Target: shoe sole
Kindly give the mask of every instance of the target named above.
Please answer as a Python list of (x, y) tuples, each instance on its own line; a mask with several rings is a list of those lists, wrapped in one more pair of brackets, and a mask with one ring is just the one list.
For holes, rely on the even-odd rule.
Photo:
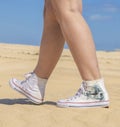
[(94, 102), (80, 103), (72, 103), (74, 102), (68, 103), (67, 102), (65, 103), (66, 102), (60, 103), (62, 102), (57, 102), (57, 106), (63, 108), (71, 107), (78, 108), (93, 108), (98, 107), (109, 108), (109, 101), (104, 101), (100, 102)]
[(10, 87), (15, 90), (29, 99), (32, 103), (37, 104), (41, 104), (43, 101), (43, 99), (40, 99), (32, 95), (21, 88), (13, 81), (13, 80), (12, 78), (9, 82)]

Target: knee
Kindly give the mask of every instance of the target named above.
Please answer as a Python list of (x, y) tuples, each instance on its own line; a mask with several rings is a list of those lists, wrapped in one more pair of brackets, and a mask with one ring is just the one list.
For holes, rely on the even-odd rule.
[(77, 5), (57, 5), (53, 4), (52, 7), (53, 5), (53, 9), (57, 19), (59, 20), (57, 21), (61, 21), (62, 20), (63, 21), (69, 18), (70, 17), (71, 18), (72, 17), (73, 19), (76, 14), (82, 15), (82, 5), (80, 5), (80, 6), (76, 4)]
[(49, 16), (53, 16), (53, 8), (50, 0), (45, 0), (44, 12), (44, 16), (49, 15)]

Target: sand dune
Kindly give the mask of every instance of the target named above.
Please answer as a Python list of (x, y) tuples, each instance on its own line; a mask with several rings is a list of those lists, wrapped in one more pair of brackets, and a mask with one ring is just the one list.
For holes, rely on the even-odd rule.
[(70, 53), (68, 50), (64, 50), (62, 55), (57, 65), (48, 82), (46, 91), (45, 102), (44, 104), (38, 106), (31, 103), (25, 98), (21, 95), (15, 91), (14, 91), (9, 87), (8, 82), (11, 77), (15, 77), (19, 79), (24, 79), (23, 74), (24, 74), (33, 70), (37, 62), (38, 57), (39, 47), (35, 46), (16, 45), (12, 45), (1, 43), (0, 46), (0, 127), (27, 127), (25, 126), (32, 127), (119, 127), (120, 125), (120, 85), (120, 52), (118, 51), (112, 52), (98, 51), (97, 54), (102, 75), (105, 79), (106, 86), (110, 95), (110, 109), (102, 108), (83, 109), (77, 108), (78, 109), (72, 108), (58, 108), (55, 103), (57, 100), (73, 95), (79, 87), (81, 81), (82, 81), (78, 71), (74, 63)]

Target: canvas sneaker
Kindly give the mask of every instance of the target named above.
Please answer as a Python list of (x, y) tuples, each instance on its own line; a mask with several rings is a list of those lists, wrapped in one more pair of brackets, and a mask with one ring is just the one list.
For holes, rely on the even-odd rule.
[(11, 87), (12, 88), (25, 96), (32, 102), (36, 104), (39, 104), (43, 102), (45, 89), (45, 84), (41, 84), (43, 85), (39, 87), (38, 82), (38, 78), (35, 73), (31, 72), (33, 73), (29, 73), (25, 75), (25, 77), (26, 79), (22, 81), (18, 80), (14, 78), (9, 81), (9, 83)]
[(62, 107), (82, 107), (80, 108), (85, 107), (109, 107), (109, 99), (108, 94), (106, 90), (104, 85), (104, 81), (103, 80), (99, 80), (101, 81), (98, 81), (91, 85), (88, 85), (86, 81), (83, 81), (80, 88), (75, 95), (67, 99), (63, 99), (58, 101), (57, 104), (57, 106)]

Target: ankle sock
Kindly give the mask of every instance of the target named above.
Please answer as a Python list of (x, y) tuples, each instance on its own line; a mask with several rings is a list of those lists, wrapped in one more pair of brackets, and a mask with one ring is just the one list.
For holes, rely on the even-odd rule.
[(48, 79), (44, 79), (37, 76), (38, 80), (38, 85), (40, 92), (42, 100), (43, 98), (44, 100), (45, 90)]

